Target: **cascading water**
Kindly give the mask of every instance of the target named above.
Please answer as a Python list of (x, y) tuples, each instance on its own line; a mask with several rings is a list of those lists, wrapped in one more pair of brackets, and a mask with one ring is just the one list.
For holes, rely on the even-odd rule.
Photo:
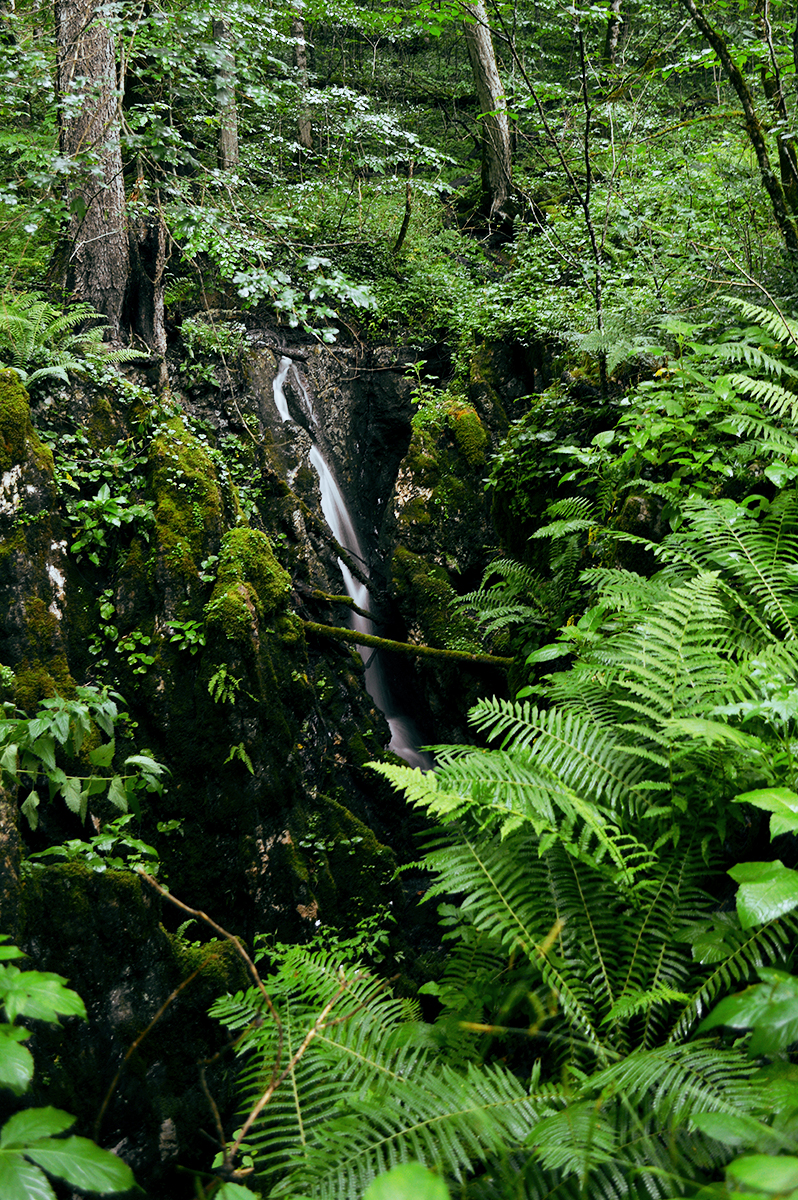
[[(377, 706), (384, 714), (392, 734), (389, 748), (412, 766), (428, 769), (432, 766), (431, 756), (418, 751), (418, 741), (412, 721), (395, 710), (379, 659), (379, 652), (359, 645), (358, 650), (364, 662), (366, 688)], [(332, 472), (315, 442), (309, 451), (309, 460), (319, 478), (322, 512), (335, 538), (368, 573), (364, 556), (345, 501)], [(286, 380), (293, 367), (302, 407), (311, 427), (319, 427), (311, 399), (290, 358), (283, 355), (273, 386), (275, 404), (283, 422), (292, 421), (284, 390)], [(347, 593), (357, 606), (365, 611), (370, 611), (370, 596), (367, 586), (354, 576), (345, 562), (339, 557), (338, 561)], [(359, 632), (372, 634), (375, 626), (370, 619), (353, 611), (352, 627)]]

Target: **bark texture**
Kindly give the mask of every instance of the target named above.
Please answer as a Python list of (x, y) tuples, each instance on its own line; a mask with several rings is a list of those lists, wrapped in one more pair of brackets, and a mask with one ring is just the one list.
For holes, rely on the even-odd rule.
[(15, 939), (18, 935), (18, 930), (20, 911), (20, 869), (22, 854), (22, 844), (18, 824), (18, 815), (16, 791), (5, 788), (0, 782), (0, 931), (8, 933)]
[(235, 97), (235, 59), (230, 46), (230, 26), (224, 18), (213, 18), (212, 25), (213, 39), (219, 53), (216, 81), (216, 97), (220, 123), (218, 149), (218, 164), (220, 169), (227, 170), (235, 168), (239, 162), (239, 147), (237, 117), (237, 109)]
[(292, 15), (292, 34), (294, 41), (295, 62), (300, 86), (300, 98), (298, 122), (298, 141), (303, 151), (312, 151), (313, 147), (311, 116), (306, 104), (306, 95), (309, 84), (308, 59), (304, 17), (301, 3), (297, 3)]
[(69, 195), (71, 212), (65, 243), (60, 252), (60, 272), (62, 285), (106, 316), (112, 341), (120, 337), (122, 312), (130, 269), (121, 154), (114, 41), (99, 8), (90, 0), (55, 0), (57, 55), (57, 87), (60, 104), (60, 147), (62, 156), (74, 162), (76, 171)]
[(480, 116), (482, 147), (482, 185), (485, 204), (490, 220), (505, 224), (511, 223), (507, 205), (512, 185), (511, 144), (506, 104), (483, 0), (476, 0), (464, 6), (470, 18), (465, 24), (466, 43), (477, 93)]
[(621, 16), (621, 8), (622, 0), (611, 0), (606, 34), (604, 54), (605, 61), (611, 65), (615, 65), (619, 40), (623, 22)]

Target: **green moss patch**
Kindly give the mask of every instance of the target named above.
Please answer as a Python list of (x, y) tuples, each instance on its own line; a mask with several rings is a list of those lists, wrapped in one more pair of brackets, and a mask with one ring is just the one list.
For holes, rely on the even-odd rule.
[(17, 374), (10, 370), (0, 370), (0, 471), (5, 472), (16, 464), (23, 462), (32, 454), (39, 465), (52, 472), (53, 466), (51, 451), (43, 445), (31, 424), (28, 395)]
[(217, 577), (212, 596), (205, 610), (209, 628), (215, 628), (232, 641), (247, 641), (266, 618), (284, 608), (290, 586), (290, 577), (275, 559), (269, 538), (261, 532), (244, 526), (229, 531), (222, 540)]
[(224, 512), (223, 496), (213, 463), (199, 441), (190, 434), (178, 418), (173, 418), (163, 427), (153, 441), (151, 452), (156, 511), (157, 539), (169, 572), (193, 579), (211, 537), (220, 536)]

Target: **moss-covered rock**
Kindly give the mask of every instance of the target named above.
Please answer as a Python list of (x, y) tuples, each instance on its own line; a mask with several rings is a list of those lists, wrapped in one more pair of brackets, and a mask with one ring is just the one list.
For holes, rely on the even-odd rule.
[(392, 558), (392, 575), (394, 591), (404, 618), (408, 625), (417, 629), (424, 644), (444, 649), (458, 639), (467, 638), (472, 631), (468, 621), (453, 608), (456, 595), (445, 569), (422, 558), (399, 545)]
[[(264, 533), (242, 526), (228, 532), (222, 541), (216, 581), (211, 599), (206, 608), (208, 627), (217, 629), (230, 641), (248, 641), (258, 637), (258, 624), (285, 607), (290, 587), (290, 578), (274, 557), (270, 541)], [(286, 627), (287, 640), (295, 640), (290, 622)]]
[(471, 468), (476, 468), (484, 465), (489, 441), (488, 434), (475, 409), (470, 405), (453, 405), (449, 413), (449, 425), (453, 432), (457, 446)]
[(177, 416), (162, 425), (151, 446), (152, 482), (155, 499), (156, 532), (160, 558), (166, 573), (192, 581), (196, 579), (200, 562), (213, 542), (217, 544), (223, 533), (225, 521), (225, 500), (215, 467), (204, 447), (188, 430)]
[(33, 457), (41, 468), (53, 470), (52, 452), (44, 445), (31, 424), (28, 394), (16, 373), (10, 370), (0, 370), (0, 472), (7, 472), (11, 468), (26, 461), (27, 457)]
[[(196, 949), (167, 934), (160, 923), (163, 914), (161, 898), (132, 871), (93, 872), (78, 862), (38, 869), (26, 881), (23, 897), (24, 926), (20, 940), (32, 967), (64, 975), (85, 1003), (89, 1021), (71, 1019), (52, 1026), (38, 1025), (31, 1043), (37, 1063), (33, 1101), (62, 1107), (77, 1116), (79, 1133), (95, 1137), (130, 1163), (149, 1197), (186, 1195), (175, 1166), (207, 1168), (210, 1152), (199, 1132), (208, 1119), (208, 1106), (199, 1077), (198, 1064), (214, 1055), (225, 1042), (220, 1029), (207, 1016), (207, 1008), (220, 993), (239, 989), (249, 983), (241, 960), (230, 944), (214, 942)], [(222, 1110), (231, 1102), (231, 1083), (217, 1064), (208, 1073), (208, 1087)], [(125, 1057), (136, 1041), (135, 1053)]]

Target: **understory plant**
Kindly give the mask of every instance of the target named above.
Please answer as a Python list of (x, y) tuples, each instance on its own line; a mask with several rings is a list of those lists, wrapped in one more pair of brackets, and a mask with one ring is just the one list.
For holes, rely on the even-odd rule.
[(104, 318), (87, 303), (79, 303), (64, 311), (36, 293), (6, 293), (0, 299), (0, 359), (14, 371), (28, 389), (37, 388), (44, 380), (58, 380), (67, 384), (70, 373), (85, 373), (91, 356), (116, 363), (142, 358), (140, 353), (120, 347), (112, 347), (104, 343)]
[[(0, 717), (0, 767), (2, 782), (16, 794), (18, 788), (24, 796), (21, 810), (33, 830), (37, 829), (44, 788), (51, 803), (59, 795), (69, 810), (85, 822), (91, 799), (105, 797), (109, 806), (118, 813), (139, 812), (139, 794), (143, 792), (162, 793), (166, 769), (147, 754), (130, 754), (119, 764), (117, 760), (116, 727), (120, 717), (118, 694), (86, 685), (75, 689), (74, 700), (58, 696), (41, 701), (35, 716), (29, 717), (6, 702)], [(66, 769), (74, 763), (80, 774)]]
[[(127, 1191), (136, 1185), (130, 1168), (115, 1155), (99, 1147), (87, 1138), (63, 1135), (74, 1124), (75, 1118), (63, 1111), (49, 1106), (22, 1109), (10, 1117), (0, 1130), (0, 1194), (7, 1200), (56, 1200), (49, 1178), (56, 1178), (81, 1191), (104, 1194)], [(20, 968), (16, 963), (25, 957), (21, 951), (8, 943), (8, 935), (0, 934), (0, 997), (5, 1023), (0, 1026), (0, 1085), (22, 1097), (31, 1087), (34, 1071), (33, 1057), (25, 1044), (33, 1031), (18, 1020), (56, 1022), (62, 1017), (86, 1018), (85, 1006), (78, 994), (66, 986), (66, 979), (53, 973)]]
[(275, 966), (268, 1013), (257, 988), (218, 1003), (214, 1012), (239, 1036), (245, 1113), (269, 1111), (265, 1121), (248, 1120), (237, 1140), (250, 1146), (259, 1185), (270, 1196), (353, 1197), (397, 1162), (419, 1160), (471, 1197), (673, 1197), (719, 1186), (735, 1155), (728, 1129), (759, 1130), (768, 1155), (790, 1144), (780, 1132), (783, 1095), (740, 1040), (719, 1040), (706, 1016), (729, 990), (790, 968), (798, 923), (796, 903), (749, 915), (718, 902), (730, 889), (725, 871), (758, 834), (751, 792), (793, 786), (794, 682), (798, 668), (798, 603), (794, 595), (794, 564), (798, 556), (798, 496), (785, 491), (773, 503), (695, 500), (685, 505), (683, 525), (656, 550), (662, 568), (650, 579), (619, 569), (591, 569), (587, 579), (597, 595), (591, 635), (569, 644), (570, 666), (536, 683), (525, 701), (484, 700), (471, 717), (492, 747), (438, 747), (435, 773), (382, 764), (376, 768), (437, 822), (424, 858), (451, 948), (442, 979), (423, 990), (436, 996), (441, 1015), (431, 1027), (372, 974), (330, 954), (294, 946)]

